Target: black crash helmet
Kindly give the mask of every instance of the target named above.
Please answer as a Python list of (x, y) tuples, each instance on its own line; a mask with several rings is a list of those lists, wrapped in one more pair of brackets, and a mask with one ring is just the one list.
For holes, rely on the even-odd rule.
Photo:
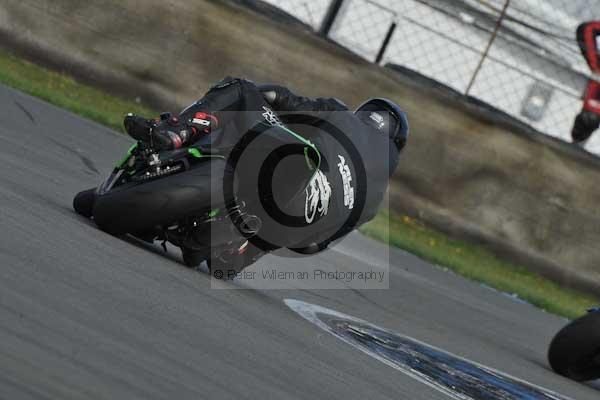
[(390, 138), (396, 145), (398, 151), (402, 151), (406, 144), (409, 131), (409, 123), (406, 115), (397, 104), (389, 100), (381, 98), (375, 98), (369, 100), (364, 103), (355, 111), (355, 115), (365, 123), (370, 126), (383, 133), (389, 133)]

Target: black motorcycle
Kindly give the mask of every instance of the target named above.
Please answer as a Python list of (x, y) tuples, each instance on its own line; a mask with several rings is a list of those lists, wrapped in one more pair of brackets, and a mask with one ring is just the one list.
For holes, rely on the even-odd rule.
[(600, 308), (589, 310), (587, 315), (573, 321), (561, 330), (554, 338), (549, 348), (548, 355), (549, 362), (554, 371), (561, 375), (577, 381), (587, 381), (596, 379), (600, 379)]
[[(126, 155), (116, 166), (108, 178), (98, 187), (78, 193), (74, 198), (73, 207), (77, 213), (93, 220), (99, 228), (113, 235), (128, 234), (150, 243), (161, 241), (165, 250), (167, 242), (181, 248), (184, 263), (190, 267), (198, 267), (204, 260), (213, 274), (216, 268), (236, 273), (249, 264), (244, 255), (249, 240), (259, 233), (263, 222), (260, 217), (247, 211), (247, 203), (237, 197), (231, 184), (231, 194), (224, 182), (232, 177), (227, 172), (232, 170), (231, 153), (208, 152), (200, 146), (168, 151), (159, 151), (150, 143), (139, 141), (130, 148)], [(318, 167), (320, 155), (312, 143), (286, 128), (263, 124), (256, 129), (260, 135), (273, 137), (273, 147), (298, 147), (297, 152)], [(313, 176), (311, 171), (306, 177)]]

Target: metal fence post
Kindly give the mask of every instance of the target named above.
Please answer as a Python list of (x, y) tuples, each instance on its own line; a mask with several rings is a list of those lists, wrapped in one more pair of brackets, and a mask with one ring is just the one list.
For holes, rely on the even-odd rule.
[(483, 64), (487, 57), (492, 46), (496, 39), (501, 26), (506, 16), (508, 8), (511, 0), (506, 0), (496, 25), (480, 61), (476, 68), (472, 77), (465, 91), (465, 95), (468, 96), (475, 83)]
[(324, 19), (319, 30), (319, 34), (323, 36), (328, 36), (335, 21), (345, 0), (331, 0), (331, 3)]
[(395, 31), (397, 27), (397, 23), (396, 22), (392, 22), (380, 49), (377, 56), (376, 57), (375, 62), (376, 64), (380, 64), (383, 58), (391, 40)]

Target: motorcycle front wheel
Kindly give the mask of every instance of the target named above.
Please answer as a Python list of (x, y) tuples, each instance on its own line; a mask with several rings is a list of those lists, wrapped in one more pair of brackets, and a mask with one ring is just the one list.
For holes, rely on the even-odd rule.
[(96, 188), (92, 188), (81, 192), (77, 194), (73, 200), (73, 207), (76, 212), (81, 215), (87, 218), (91, 218), (93, 214), (93, 210), (95, 202), (96, 196)]
[(103, 230), (116, 235), (153, 230), (158, 226), (164, 226), (183, 219), (191, 215), (200, 215), (212, 208), (217, 208), (223, 205), (223, 186), (222, 182), (226, 163), (222, 160), (213, 160), (197, 164), (187, 171), (148, 182), (119, 186), (96, 198), (93, 208), (93, 216), (97, 225)]

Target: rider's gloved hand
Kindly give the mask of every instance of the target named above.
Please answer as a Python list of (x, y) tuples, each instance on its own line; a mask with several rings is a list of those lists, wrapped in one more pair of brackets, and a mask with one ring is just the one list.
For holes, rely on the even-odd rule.
[(219, 122), (216, 116), (202, 112), (197, 112), (189, 117), (175, 118), (169, 113), (165, 113), (161, 114), (160, 119), (147, 119), (133, 114), (129, 114), (125, 117), (124, 124), (125, 128), (130, 136), (135, 139), (142, 142), (151, 143), (159, 150), (172, 150), (177, 149), (195, 142), (203, 135), (207, 135), (219, 127)]
[(154, 141), (154, 145), (161, 150), (174, 150), (193, 143), (200, 139), (201, 136), (210, 134), (219, 127), (219, 121), (217, 117), (211, 114), (201, 112), (197, 112), (190, 116), (182, 114), (181, 118), (175, 117), (170, 117), (162, 119), (152, 130), (152, 137)]
[(152, 129), (152, 137), (153, 145), (160, 150), (173, 150), (181, 148), (186, 144), (192, 140), (190, 140), (197, 132), (194, 127), (181, 122), (178, 117), (170, 117), (170, 118), (162, 120), (155, 126)]

